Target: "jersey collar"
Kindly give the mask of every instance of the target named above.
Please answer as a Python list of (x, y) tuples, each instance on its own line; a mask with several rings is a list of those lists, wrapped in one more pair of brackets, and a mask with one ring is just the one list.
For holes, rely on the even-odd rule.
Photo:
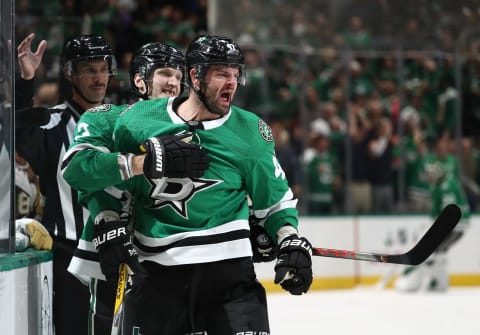
[[(176, 110), (180, 104), (184, 102), (188, 97), (173, 97), (169, 99), (167, 105), (167, 111), (171, 119), (172, 123), (177, 124), (181, 124), (187, 122), (181, 118), (174, 110)], [(228, 113), (220, 118), (214, 120), (202, 121), (203, 127), (206, 130), (213, 129), (221, 126), (230, 118), (232, 111), (231, 107)]]

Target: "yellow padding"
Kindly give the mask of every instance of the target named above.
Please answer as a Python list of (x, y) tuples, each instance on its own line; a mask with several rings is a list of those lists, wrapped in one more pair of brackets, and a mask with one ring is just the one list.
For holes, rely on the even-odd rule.
[[(344, 277), (314, 278), (310, 290), (321, 290), (344, 289), (353, 288), (358, 285), (371, 286), (375, 285), (381, 278), (381, 276), (368, 276), (357, 278), (349, 277)], [(450, 277), (450, 286), (480, 286), (480, 274), (452, 274)], [(260, 279), (260, 281), (265, 288), (267, 292), (271, 293), (280, 292), (284, 292), (280, 285), (274, 284), (273, 280), (265, 279)], [(388, 288), (392, 288), (395, 280), (398, 276), (393, 276), (392, 278), (386, 286)]]

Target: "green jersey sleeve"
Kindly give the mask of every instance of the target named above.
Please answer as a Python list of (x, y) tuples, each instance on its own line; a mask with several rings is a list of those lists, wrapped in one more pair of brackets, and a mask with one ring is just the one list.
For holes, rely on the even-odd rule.
[(74, 189), (91, 192), (103, 189), (109, 186), (123, 182), (118, 163), (118, 153), (114, 152), (113, 143), (113, 133), (115, 122), (120, 112), (127, 108), (127, 105), (117, 106), (106, 104), (88, 110), (83, 114), (77, 124), (74, 134), (73, 141), (64, 157), (62, 170), (64, 178)]
[[(275, 154), (275, 146), (272, 132), (267, 123), (253, 114), (240, 110), (234, 110), (233, 116), (243, 116), (248, 122), (245, 132), (247, 132), (244, 137), (247, 141), (244, 148), (246, 148), (245, 159), (239, 160), (238, 164), (243, 170), (247, 192), (251, 199), (253, 212), (256, 217), (261, 220), (269, 235), (275, 240), (277, 231), (283, 226), (287, 224), (297, 228), (298, 224), (298, 213), (296, 207), (297, 201), (288, 185), (285, 173)], [(236, 152), (242, 152), (239, 148)], [(239, 119), (239, 124), (243, 123)]]

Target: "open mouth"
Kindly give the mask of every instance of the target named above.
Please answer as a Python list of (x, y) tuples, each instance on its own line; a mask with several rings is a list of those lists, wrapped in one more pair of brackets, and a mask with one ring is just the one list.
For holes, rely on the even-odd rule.
[(219, 99), (222, 104), (224, 104), (229, 105), (231, 101), (231, 94), (227, 92), (223, 92), (225, 93), (221, 93)]
[(167, 96), (172, 97), (176, 96), (176, 92), (172, 90), (170, 90), (166, 89), (168, 90), (164, 90), (161, 92)]

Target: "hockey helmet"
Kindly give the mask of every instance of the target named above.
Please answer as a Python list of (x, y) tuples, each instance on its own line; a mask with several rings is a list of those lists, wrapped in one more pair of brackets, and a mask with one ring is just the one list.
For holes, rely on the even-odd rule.
[(64, 71), (67, 76), (71, 76), (73, 71), (73, 67), (76, 62), (100, 59), (106, 60), (108, 62), (110, 70), (110, 74), (115, 75), (117, 70), (117, 63), (112, 51), (112, 50), (102, 36), (98, 35), (79, 35), (70, 39), (64, 44), (62, 54), (62, 62)]
[(130, 65), (130, 76), (131, 88), (137, 96), (143, 96), (134, 83), (135, 74), (138, 73), (143, 81), (150, 79), (154, 71), (159, 68), (167, 67), (176, 69), (181, 71), (184, 76), (185, 72), (185, 59), (183, 53), (175, 47), (158, 42), (148, 43), (139, 48), (132, 58)]
[[(195, 78), (204, 81), (208, 67), (212, 65), (223, 65), (231, 67), (237, 67), (239, 70), (239, 76), (237, 82), (242, 85), (245, 84), (245, 80), (246, 74), (243, 54), (238, 45), (231, 39), (226, 37), (205, 35), (199, 35), (192, 41), (187, 50), (186, 57), (187, 70), (189, 73), (192, 68), (195, 68), (196, 72)], [(190, 78), (187, 79), (191, 82)]]

